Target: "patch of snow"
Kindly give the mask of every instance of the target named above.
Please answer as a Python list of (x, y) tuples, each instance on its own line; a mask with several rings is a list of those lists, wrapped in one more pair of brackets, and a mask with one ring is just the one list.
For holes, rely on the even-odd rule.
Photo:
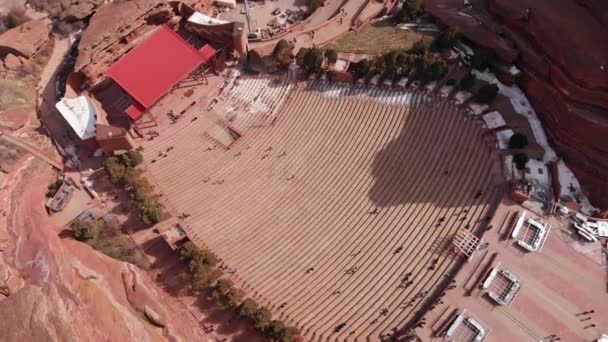
[(597, 210), (589, 201), (587, 197), (583, 194), (581, 186), (573, 172), (570, 170), (562, 160), (557, 162), (558, 175), (559, 181), (561, 185), (561, 196), (567, 195), (575, 199), (580, 200), (581, 211), (586, 215), (590, 215), (592, 212)]
[(408, 83), (408, 79), (407, 77), (403, 77), (397, 82), (397, 86), (404, 88), (407, 84)]
[(99, 157), (103, 155), (103, 150), (104, 149), (100, 148), (96, 150), (93, 155), (95, 157)]
[(82, 176), (81, 179), (82, 184), (88, 187), (92, 187), (94, 183), (92, 180), (87, 177)]
[[(546, 171), (546, 164), (552, 161), (557, 161), (558, 157), (556, 152), (549, 144), (548, 139), (542, 124), (527, 98), (523, 92), (519, 87), (515, 86), (510, 87), (503, 84), (494, 75), (487, 71), (481, 72), (473, 69), (473, 72), (477, 78), (497, 85), (501, 94), (509, 98), (512, 105), (515, 111), (527, 119), (533, 132), (535, 140), (545, 151), (542, 162), (544, 168)], [(558, 163), (559, 179), (562, 189), (561, 195), (568, 194), (569, 189), (567, 187), (572, 184), (576, 192), (581, 203), (581, 209), (584, 213), (589, 214), (598, 209), (591, 205), (589, 201), (583, 193), (579, 183), (571, 170), (560, 160)], [(531, 159), (528, 165), (530, 169), (539, 167), (536, 162), (541, 163)], [(545, 182), (545, 174), (536, 176), (539, 182)], [(507, 164), (507, 158), (505, 158), (505, 164)], [(547, 188), (551, 185), (547, 182)], [(535, 175), (530, 176), (535, 178)]]
[(346, 68), (348, 64), (348, 61), (343, 59), (338, 59), (334, 65), (333, 64), (333, 69), (337, 71), (346, 71)]
[(475, 116), (480, 114), (489, 108), (490, 107), (486, 104), (482, 104), (472, 103), (469, 106), (469, 107)]
[(549, 174), (548, 169), (545, 163), (541, 161), (534, 159), (530, 159), (527, 165), (529, 172), (526, 172), (526, 178), (536, 184), (541, 185), (544, 189), (548, 189), (551, 187)]
[(496, 135), (498, 143), (500, 149), (506, 149), (508, 148), (508, 144), (510, 137), (514, 134), (513, 130), (509, 129), (505, 129), (507, 130), (503, 130), (496, 132)]
[(486, 126), (490, 129), (496, 128), (499, 127), (506, 125), (506, 123), (502, 116), (499, 112), (495, 111), (493, 111), (482, 116), (482, 118), (486, 124)]
[(465, 44), (461, 42), (458, 42), (456, 46), (460, 49), (462, 49), (466, 55), (471, 56), (475, 55), (474, 54), (474, 50), (472, 48)]
[(520, 72), (520, 70), (514, 65), (510, 67), (509, 72), (513, 75), (518, 75)]
[(73, 167), (78, 167), (80, 164), (80, 160), (77, 154), (77, 149), (75, 145), (71, 143), (67, 145), (66, 145), (64, 149), (66, 153), (68, 158), (69, 158), (66, 164), (71, 164), (68, 166)]
[(460, 91), (455, 94), (454, 98), (456, 102), (456, 103), (461, 104), (473, 95), (470, 92), (466, 91)]
[(377, 74), (375, 75), (370, 79), (369, 83), (374, 86), (378, 84), (380, 79), (380, 75)]
[(504, 159), (504, 173), (505, 177), (509, 180), (515, 177), (517, 177), (519, 172), (515, 169), (513, 162), (513, 156), (511, 155), (506, 155)]
[(439, 91), (439, 95), (442, 97), (447, 97), (449, 95), (453, 88), (453, 86), (448, 86), (444, 85)]
[(542, 146), (545, 151), (543, 161), (546, 162), (557, 160), (557, 155), (550, 145), (549, 145), (547, 137), (541, 122), (538, 118), (534, 110), (530, 104), (527, 98), (520, 88), (516, 86), (509, 87), (501, 83), (496, 77), (496, 76), (487, 71), (481, 72), (473, 69), (473, 72), (477, 78), (487, 82), (493, 83), (497, 85), (501, 94), (509, 98), (514, 110), (519, 114), (527, 118), (537, 143)]
[(433, 82), (429, 82), (425, 87), (425, 90), (430, 91), (432, 91), (435, 87), (437, 83), (435, 81), (431, 81)]

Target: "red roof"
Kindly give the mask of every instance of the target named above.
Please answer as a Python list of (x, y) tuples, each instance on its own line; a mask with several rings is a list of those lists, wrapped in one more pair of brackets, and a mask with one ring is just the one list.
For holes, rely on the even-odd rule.
[(146, 109), (143, 107), (138, 103), (135, 103), (131, 105), (126, 109), (126, 112), (133, 121), (137, 121), (145, 112)]
[(199, 48), (199, 52), (201, 56), (203, 59), (203, 63), (207, 63), (216, 53), (216, 50), (212, 47), (210, 45), (206, 44), (200, 50)]
[[(169, 27), (164, 25), (142, 43), (136, 47), (108, 69), (109, 76), (116, 82), (138, 102), (144, 110), (150, 107), (201, 64), (208, 61), (210, 51), (204, 47), (199, 52)], [(141, 107), (128, 113), (135, 121), (141, 115)]]

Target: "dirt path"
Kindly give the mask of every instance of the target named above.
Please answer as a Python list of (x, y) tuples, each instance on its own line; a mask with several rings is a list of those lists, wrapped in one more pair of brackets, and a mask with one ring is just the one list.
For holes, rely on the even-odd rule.
[(34, 156), (46, 162), (52, 166), (59, 170), (63, 170), (63, 163), (55, 159), (49, 157), (44, 153), (37, 148), (33, 146), (29, 143), (17, 137), (0, 132), (0, 139), (4, 139), (24, 149), (30, 153)]
[(42, 102), (55, 103), (56, 93), (55, 82), (56, 76), (56, 72), (63, 61), (65, 55), (70, 48), (69, 39), (56, 37), (55, 39), (53, 51), (47, 64), (44, 68), (41, 74), (37, 89), (38, 89), (38, 105), (42, 106)]

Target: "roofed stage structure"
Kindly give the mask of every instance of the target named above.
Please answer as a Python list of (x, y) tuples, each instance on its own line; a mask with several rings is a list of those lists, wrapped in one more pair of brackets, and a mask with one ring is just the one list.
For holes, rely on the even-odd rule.
[(162, 26), (147, 39), (124, 56), (110, 67), (107, 72), (110, 78), (120, 86), (135, 102), (128, 107), (125, 111), (132, 121), (136, 123), (147, 113), (150, 121), (156, 123), (155, 119), (148, 110), (172, 89), (190, 77), (200, 81), (206, 79), (201, 69), (215, 56), (216, 50), (207, 44), (198, 51), (168, 26)]

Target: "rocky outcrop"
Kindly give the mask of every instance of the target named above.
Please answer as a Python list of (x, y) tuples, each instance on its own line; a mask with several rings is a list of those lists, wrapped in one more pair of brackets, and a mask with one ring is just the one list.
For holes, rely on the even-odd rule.
[(167, 315), (162, 308), (162, 307), (155, 302), (154, 297), (150, 290), (143, 286), (141, 284), (136, 273), (129, 269), (122, 272), (123, 286), (124, 286), (127, 299), (132, 306), (137, 310), (144, 313), (148, 320), (152, 322), (155, 326), (163, 327), (167, 326)]
[(94, 11), (99, 4), (95, 2), (76, 2), (65, 6), (64, 10), (60, 13), (59, 17), (61, 20), (74, 21), (85, 19), (92, 15)]
[(482, 46), (493, 49), (502, 63), (515, 61), (522, 72), (518, 77), (518, 84), (526, 94), (540, 118), (544, 121), (546, 129), (552, 143), (566, 163), (572, 169), (592, 203), (604, 210), (608, 209), (608, 178), (605, 173), (608, 167), (608, 73), (608, 15), (606, 2), (594, 0), (559, 0), (547, 1), (525, 0), (487, 0), (485, 8), (465, 8), (462, 1), (452, 0), (425, 0), (425, 9), (446, 25), (457, 27), (469, 39)]
[(67, 309), (56, 288), (52, 286), (43, 288), (38, 286), (28, 285), (12, 294), (0, 303), (0, 329), (3, 341), (79, 341), (78, 337), (70, 324), (70, 320)]
[(106, 78), (105, 70), (136, 45), (159, 25), (158, 21), (150, 22), (150, 18), (158, 18), (160, 12), (164, 13), (167, 18), (171, 18), (175, 15), (168, 4), (160, 0), (132, 0), (102, 5), (91, 19), (88, 28), (82, 35), (79, 45), (79, 52), (74, 71), (80, 71), (85, 77), (85, 86), (95, 86)]
[(0, 58), (10, 53), (30, 59), (49, 39), (49, 35), (51, 31), (51, 21), (46, 19), (44, 20), (30, 20), (19, 26), (7, 31), (0, 35)]
[(501, 37), (483, 22), (479, 12), (463, 7), (463, 0), (426, 0), (424, 3), (424, 10), (440, 20), (444, 25), (457, 28), (461, 33), (481, 46), (491, 49), (495, 51), (499, 59), (506, 63), (511, 63), (518, 57), (518, 51), (514, 48), (512, 44)]
[(557, 0), (549, 2), (526, 0), (488, 0), (488, 10), (495, 19), (507, 28), (518, 49), (522, 51), (520, 67), (523, 72), (520, 79), (520, 84), (545, 124), (552, 141), (568, 165), (575, 173), (593, 203), (604, 209), (608, 208), (608, 178), (606, 174), (608, 165), (608, 78), (608, 30), (598, 13), (602, 13), (601, 3), (596, 1)]
[(22, 65), (22, 61), (16, 56), (10, 53), (8, 54), (7, 54), (3, 61), (4, 61), (4, 67), (8, 70), (15, 71), (19, 69)]

